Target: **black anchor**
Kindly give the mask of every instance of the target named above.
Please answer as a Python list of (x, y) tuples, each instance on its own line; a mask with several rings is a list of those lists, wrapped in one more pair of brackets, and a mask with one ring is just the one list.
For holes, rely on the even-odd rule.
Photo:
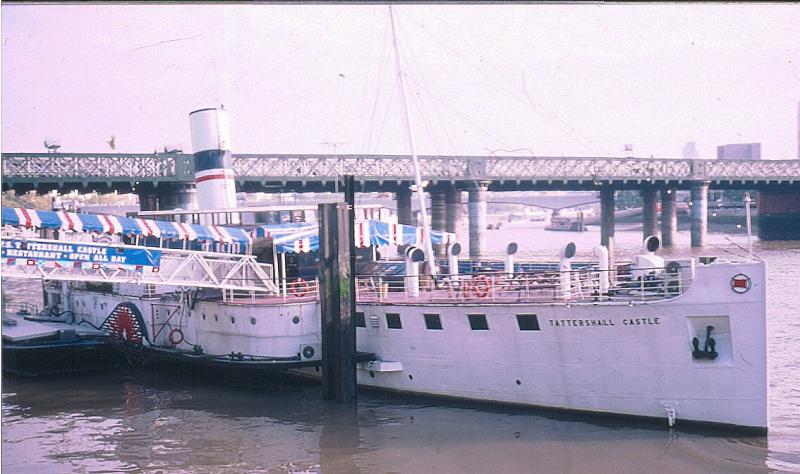
[(693, 359), (707, 359), (714, 360), (719, 354), (715, 351), (716, 341), (710, 336), (714, 327), (709, 324), (706, 328), (707, 331), (706, 338), (703, 350), (699, 350), (699, 340), (696, 336), (692, 340), (693, 349), (692, 354)]

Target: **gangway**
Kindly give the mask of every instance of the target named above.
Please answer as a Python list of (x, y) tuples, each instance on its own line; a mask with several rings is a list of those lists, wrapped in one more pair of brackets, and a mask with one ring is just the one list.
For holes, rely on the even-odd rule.
[(114, 243), (89, 243), (35, 238), (13, 237), (8, 238), (4, 235), (2, 246), (2, 278), (25, 278), (42, 280), (148, 284), (279, 294), (279, 290), (273, 279), (273, 265), (258, 262), (253, 255), (234, 254), (139, 246)]

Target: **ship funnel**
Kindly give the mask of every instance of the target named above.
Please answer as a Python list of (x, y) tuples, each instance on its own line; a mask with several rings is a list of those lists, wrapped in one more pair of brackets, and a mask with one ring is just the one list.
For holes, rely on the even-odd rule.
[(571, 272), (572, 268), (571, 264), (571, 260), (574, 256), (576, 252), (576, 246), (574, 242), (570, 242), (561, 249), (559, 257), (560, 258), (559, 271), (559, 280), (560, 296), (566, 298), (570, 297), (571, 291)]
[(504, 260), (504, 270), (506, 274), (512, 275), (514, 272), (514, 256), (518, 250), (518, 246), (516, 242), (512, 242), (507, 245), (506, 254)]
[(597, 245), (593, 249), (595, 255), (598, 259), (599, 287), (599, 294), (602, 296), (608, 294), (609, 288), (609, 269), (610, 269), (608, 249), (601, 245)]
[[(226, 110), (213, 108), (194, 110), (189, 114), (193, 152), (195, 165), (195, 181), (198, 210), (218, 209), (232, 209), (236, 207), (236, 192), (230, 145), (229, 117)], [(238, 224), (238, 216), (221, 214), (201, 216), (201, 223), (208, 224)]]
[(425, 261), (425, 254), (423, 250), (417, 247), (409, 246), (405, 252), (405, 260), (406, 272), (405, 283), (406, 295), (414, 297), (419, 296), (419, 278), (420, 262)]

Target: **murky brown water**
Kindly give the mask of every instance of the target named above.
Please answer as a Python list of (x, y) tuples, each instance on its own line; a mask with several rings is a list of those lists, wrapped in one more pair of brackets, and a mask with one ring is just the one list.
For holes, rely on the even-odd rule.
[[(56, 473), (61, 472), (322, 472), (326, 473), (377, 472), (725, 472), (800, 471), (800, 337), (800, 316), (795, 308), (800, 277), (800, 241), (756, 243), (754, 252), (768, 262), (770, 415), (771, 428), (768, 437), (738, 436), (679, 431), (562, 416), (532, 411), (449, 403), (421, 398), (409, 399), (363, 391), (355, 407), (322, 402), (320, 388), (315, 385), (281, 384), (257, 388), (232, 388), (164, 373), (127, 369), (112, 374), (43, 380), (2, 379), (2, 472)], [(599, 238), (595, 230), (582, 234), (545, 232), (539, 228), (509, 226), (490, 235), (492, 248), (499, 251), (509, 239), (522, 243), (520, 255), (554, 257), (558, 248), (532, 251), (523, 243), (575, 240), (585, 257)], [(732, 257), (729, 253), (744, 254), (745, 238), (711, 235), (709, 246), (699, 253)], [(618, 254), (631, 255), (637, 251), (640, 233), (617, 231)], [(675, 255), (689, 254), (688, 236), (681, 233)], [(12, 283), (17, 292), (32, 285)]]

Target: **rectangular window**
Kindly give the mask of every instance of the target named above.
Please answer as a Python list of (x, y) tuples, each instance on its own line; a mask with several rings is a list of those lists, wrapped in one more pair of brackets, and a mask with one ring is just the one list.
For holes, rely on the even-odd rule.
[(387, 328), (392, 329), (402, 329), (400, 314), (396, 313), (386, 313)]
[(488, 323), (485, 314), (468, 314), (469, 323), (472, 330), (489, 330)]
[(365, 316), (363, 312), (356, 312), (355, 315), (355, 326), (358, 327), (366, 327), (365, 320)]
[(540, 331), (537, 315), (533, 314), (516, 314), (519, 328), (522, 331)]
[(425, 325), (427, 330), (441, 330), (443, 329), (440, 316), (439, 314), (424, 314)]

